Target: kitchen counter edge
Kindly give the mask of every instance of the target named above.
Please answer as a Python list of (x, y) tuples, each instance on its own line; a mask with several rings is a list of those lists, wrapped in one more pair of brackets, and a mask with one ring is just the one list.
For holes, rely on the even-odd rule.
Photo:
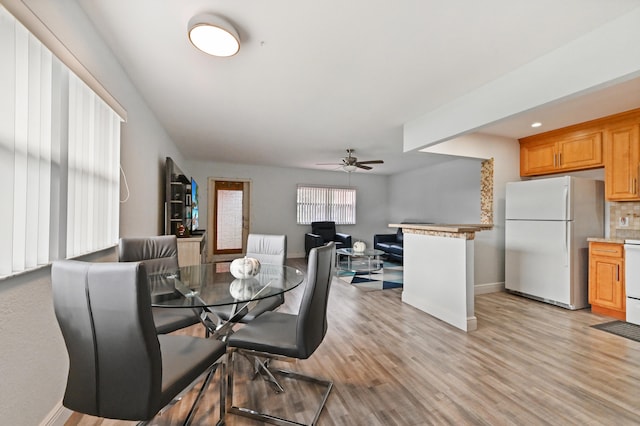
[(408, 229), (414, 229), (426, 231), (459, 233), (472, 232), (477, 232), (485, 230), (489, 230), (493, 228), (494, 224), (416, 224), (403, 223), (399, 224), (389, 224), (389, 227)]
[(589, 242), (611, 243), (614, 244), (624, 244), (626, 239), (622, 238), (615, 238), (595, 237), (588, 237), (587, 240)]

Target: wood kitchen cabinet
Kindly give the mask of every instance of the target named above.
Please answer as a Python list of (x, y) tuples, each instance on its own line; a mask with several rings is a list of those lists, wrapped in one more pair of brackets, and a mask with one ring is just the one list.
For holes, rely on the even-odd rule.
[(608, 128), (605, 133), (605, 185), (606, 199), (614, 201), (625, 201), (640, 200), (639, 186), (640, 150), (640, 121), (622, 124)]
[(602, 130), (581, 131), (551, 132), (526, 138), (520, 139), (520, 168), (521, 176), (532, 176), (603, 167), (603, 151)]
[(624, 321), (626, 318), (626, 297), (624, 279), (624, 248), (623, 244), (602, 242), (589, 242), (589, 300), (592, 312), (613, 317)]

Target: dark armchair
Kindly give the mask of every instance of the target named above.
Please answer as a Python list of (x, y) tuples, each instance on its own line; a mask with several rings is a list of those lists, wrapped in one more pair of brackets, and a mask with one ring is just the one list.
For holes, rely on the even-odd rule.
[(398, 228), (397, 232), (392, 234), (378, 234), (374, 235), (374, 249), (376, 249), (384, 251), (386, 258), (401, 263), (403, 262), (403, 233), (402, 228)]
[(336, 232), (335, 222), (331, 221), (319, 221), (311, 223), (311, 232), (305, 234), (305, 248), (306, 258), (308, 258), (311, 248), (320, 247), (330, 242), (335, 242), (336, 249), (352, 247), (352, 239), (351, 235)]

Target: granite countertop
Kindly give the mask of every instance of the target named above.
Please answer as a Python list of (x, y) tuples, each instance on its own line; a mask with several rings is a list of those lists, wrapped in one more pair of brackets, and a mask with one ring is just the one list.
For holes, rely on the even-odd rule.
[(607, 243), (624, 244), (625, 240), (624, 238), (616, 237), (612, 238), (598, 237), (588, 237), (587, 240), (589, 242), (600, 242)]
[(442, 232), (460, 233), (475, 232), (492, 229), (494, 224), (416, 224), (402, 223), (400, 224), (389, 224), (389, 227), (415, 229), (427, 231)]

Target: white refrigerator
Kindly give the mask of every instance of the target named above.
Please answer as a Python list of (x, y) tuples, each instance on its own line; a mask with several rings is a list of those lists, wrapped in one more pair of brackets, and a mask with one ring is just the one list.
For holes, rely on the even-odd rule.
[(564, 176), (550, 178), (507, 183), (505, 214), (505, 288), (511, 292), (570, 309), (588, 308), (588, 237), (602, 237), (604, 233), (604, 182), (596, 180)]

